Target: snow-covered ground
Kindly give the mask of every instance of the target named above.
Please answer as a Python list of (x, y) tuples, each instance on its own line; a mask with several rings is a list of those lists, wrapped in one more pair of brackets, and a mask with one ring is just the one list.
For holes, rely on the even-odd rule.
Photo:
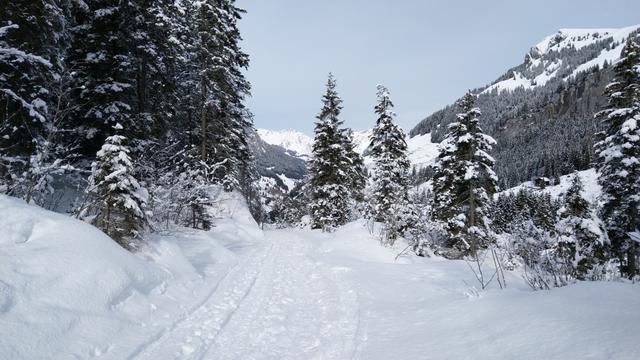
[[(505, 190), (506, 193), (514, 193), (522, 189), (534, 189), (538, 191), (549, 193), (552, 197), (557, 198), (564, 195), (570, 186), (574, 174), (560, 176), (560, 184), (549, 186), (543, 189), (536, 187), (532, 181), (525, 182), (515, 187)], [(579, 171), (578, 174), (584, 186), (583, 197), (593, 204), (601, 194), (601, 188), (597, 181), (597, 174), (595, 168), (582, 171)]]
[(225, 206), (225, 214), (210, 233), (182, 230), (171, 235), (155, 235), (141, 252), (133, 256), (86, 224), (0, 195), (0, 319), (0, 359), (414, 359), (640, 359), (637, 337), (640, 330), (640, 287), (631, 284), (590, 282), (548, 291), (532, 292), (515, 272), (507, 274), (508, 290), (493, 288), (478, 292), (467, 263), (436, 258), (395, 257), (403, 248), (391, 249), (381, 247), (360, 222), (349, 224), (331, 235), (305, 229), (261, 231), (251, 219), (241, 201), (231, 197)]

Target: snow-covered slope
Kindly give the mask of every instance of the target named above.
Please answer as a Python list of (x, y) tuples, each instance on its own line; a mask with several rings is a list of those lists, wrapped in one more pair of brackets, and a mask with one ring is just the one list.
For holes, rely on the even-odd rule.
[[(263, 140), (269, 144), (281, 146), (288, 150), (292, 150), (306, 158), (311, 154), (311, 150), (313, 139), (305, 134), (292, 130), (272, 130), (258, 129), (258, 133)], [(437, 145), (439, 144), (431, 142), (431, 134), (425, 134), (416, 136), (411, 138), (407, 136), (408, 153), (409, 159), (413, 165), (419, 168), (426, 166), (433, 163), (438, 152)], [(373, 130), (353, 131), (353, 139), (356, 151), (361, 154), (364, 154), (370, 143), (370, 136)], [(365, 156), (365, 164), (370, 165), (373, 160), (369, 157)]]
[(418, 169), (434, 164), (439, 152), (438, 147), (439, 144), (431, 142), (431, 134), (428, 133), (423, 135), (417, 135), (411, 138), (407, 137), (408, 152), (408, 156), (411, 163), (414, 166)]
[[(562, 75), (565, 80), (580, 72), (588, 70), (596, 66), (602, 67), (606, 61), (610, 63), (619, 59), (625, 41), (631, 33), (640, 29), (640, 24), (618, 29), (562, 29), (555, 33), (544, 38), (541, 42), (534, 46), (526, 56), (524, 64), (511, 70), (503, 79), (486, 88), (483, 92), (500, 91), (511, 91), (517, 88), (529, 89), (545, 85), (549, 81)], [(560, 55), (564, 51), (579, 50), (603, 42), (611, 42), (607, 46), (600, 49), (596, 49), (582, 60), (572, 61), (573, 62), (564, 61)]]
[(63, 214), (57, 214), (0, 194), (0, 359), (24, 360), (67, 359), (88, 359), (101, 356), (106, 359), (128, 359), (165, 331), (184, 319), (210, 295), (226, 273), (235, 266), (249, 244), (261, 241), (262, 233), (254, 222), (239, 195), (227, 193), (220, 203), (215, 234), (186, 229), (174, 234), (155, 234), (136, 256), (124, 250), (104, 234), (92, 226)]
[(312, 147), (313, 139), (307, 135), (299, 131), (291, 129), (279, 130), (257, 129), (258, 134), (266, 143), (280, 146), (288, 150), (293, 151), (302, 156), (309, 156), (312, 151)]
[[(522, 189), (535, 189), (540, 191), (549, 193), (553, 197), (557, 198), (564, 195), (570, 186), (572, 178), (575, 175), (571, 174), (560, 177), (560, 183), (556, 185), (545, 187), (544, 189), (540, 189), (535, 186), (533, 182), (529, 181), (512, 188), (505, 190), (505, 192), (512, 193), (517, 192)], [(597, 181), (597, 174), (594, 168), (578, 172), (578, 175), (583, 183), (584, 189), (583, 196), (593, 204), (601, 194), (601, 188)]]
[(353, 131), (353, 140), (355, 147), (355, 151), (362, 155), (368, 148), (370, 144), (370, 137), (374, 131), (371, 129), (366, 129), (368, 130)]

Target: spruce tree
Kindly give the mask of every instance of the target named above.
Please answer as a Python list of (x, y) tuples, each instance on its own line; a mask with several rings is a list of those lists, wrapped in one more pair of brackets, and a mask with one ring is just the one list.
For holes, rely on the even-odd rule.
[(200, 3), (195, 11), (195, 26), (197, 46), (194, 50), (195, 69), (198, 75), (200, 121), (198, 133), (202, 159), (215, 167), (214, 178), (228, 190), (239, 189), (246, 193), (252, 192), (249, 186), (251, 182), (253, 161), (248, 142), (252, 127), (251, 115), (243, 103), (250, 90), (250, 85), (244, 76), (243, 71), (249, 65), (249, 56), (240, 49), (241, 37), (236, 23), (245, 11), (235, 6), (235, 0), (207, 0)]
[(593, 216), (589, 203), (582, 195), (584, 188), (579, 175), (575, 173), (570, 186), (564, 197), (564, 205), (560, 210), (560, 220), (556, 226), (559, 238), (554, 250), (565, 274), (580, 280), (597, 280), (603, 277), (603, 266), (606, 259), (606, 235), (599, 220)]
[(71, 98), (75, 110), (70, 117), (73, 121), (72, 125), (75, 130), (69, 137), (69, 142), (80, 141), (79, 149), (85, 156), (91, 156), (96, 153), (97, 148), (111, 133), (113, 126), (120, 124), (127, 129), (130, 142), (134, 142), (141, 137), (146, 125), (135, 118), (136, 74), (135, 38), (133, 36), (138, 25), (137, 9), (132, 1), (106, 0), (97, 0), (86, 3), (87, 7), (77, 8), (75, 12), (75, 25), (72, 29), (73, 40), (71, 50), (67, 59), (67, 65), (73, 75)]
[(344, 142), (344, 134), (340, 126), (342, 122), (339, 118), (342, 102), (336, 90), (336, 83), (334, 77), (330, 73), (326, 87), (326, 92), (323, 97), (323, 106), (317, 118), (312, 156), (309, 162), (308, 189), (310, 201), (311, 227), (325, 231), (330, 231), (336, 227), (347, 222), (349, 218), (349, 208), (351, 192), (350, 188), (349, 167), (351, 162), (345, 151)]
[(629, 37), (620, 59), (614, 66), (615, 79), (606, 87), (605, 96), (609, 99), (605, 109), (595, 115), (604, 123), (605, 130), (596, 146), (598, 180), (603, 192), (601, 217), (605, 224), (615, 254), (619, 259), (621, 272), (630, 279), (639, 274), (639, 244), (633, 241), (628, 234), (640, 229), (640, 127), (638, 123), (640, 119), (640, 49), (637, 38)]
[(148, 194), (146, 189), (140, 185), (134, 175), (133, 164), (129, 155), (131, 151), (127, 143), (127, 138), (121, 135), (123, 128), (119, 123), (114, 126), (115, 135), (107, 137), (103, 146), (97, 153), (96, 158), (92, 165), (91, 175), (89, 181), (89, 192), (93, 199), (92, 204), (96, 214), (92, 221), (95, 225), (125, 248), (134, 249), (136, 245), (135, 241), (147, 224), (147, 217), (144, 210), (148, 199)]
[(351, 198), (352, 202), (351, 206), (350, 215), (352, 220), (362, 212), (361, 206), (364, 202), (364, 192), (367, 180), (367, 170), (362, 157), (355, 149), (353, 138), (353, 133), (351, 129), (343, 129), (343, 146), (347, 157), (349, 161), (349, 166), (345, 170), (349, 172), (348, 177), (350, 181)]
[(376, 124), (370, 137), (370, 147), (375, 166), (369, 192), (370, 196), (367, 213), (367, 217), (373, 220), (384, 224), (383, 242), (390, 245), (411, 226), (411, 213), (408, 192), (408, 180), (410, 165), (407, 155), (407, 146), (404, 133), (401, 128), (394, 123), (393, 103), (390, 99), (389, 90), (382, 85), (378, 85), (377, 90), (378, 103), (375, 107), (375, 112), (377, 116)]
[(0, 192), (7, 192), (17, 196), (24, 196), (24, 182), (31, 183), (32, 176), (38, 171), (33, 171), (34, 158), (42, 159), (42, 147), (49, 147), (46, 142), (50, 135), (56, 108), (55, 89), (62, 70), (61, 55), (65, 45), (65, 1), (35, 0), (31, 1), (7, 1), (0, 4), (0, 105), (0, 173)]
[(495, 142), (493, 138), (485, 134), (479, 124), (480, 110), (475, 107), (476, 96), (468, 92), (459, 103), (462, 112), (457, 115), (457, 121), (449, 125), (449, 132), (440, 147), (440, 152), (437, 158), (433, 184), (434, 197), (433, 214), (434, 218), (443, 222), (449, 237), (448, 245), (451, 249), (449, 256), (458, 257), (469, 254), (475, 255), (477, 250), (488, 245), (492, 238), (489, 214), (493, 194), (496, 192), (498, 179), (493, 170), (494, 160), (489, 154)]

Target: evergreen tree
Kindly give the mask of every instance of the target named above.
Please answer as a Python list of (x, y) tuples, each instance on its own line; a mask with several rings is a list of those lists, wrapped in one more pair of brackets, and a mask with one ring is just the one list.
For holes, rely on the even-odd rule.
[(336, 83), (334, 78), (330, 73), (326, 87), (326, 92), (323, 97), (323, 106), (317, 118), (312, 158), (309, 163), (309, 169), (308, 188), (310, 201), (311, 227), (325, 231), (330, 231), (337, 226), (344, 224), (348, 221), (351, 191), (350, 187), (351, 181), (349, 177), (351, 160), (346, 153), (344, 145), (345, 144), (344, 133), (340, 126), (342, 122), (339, 118), (342, 102), (336, 90)]
[(70, 135), (69, 141), (80, 141), (80, 151), (85, 155), (90, 156), (96, 153), (96, 145), (102, 143), (117, 123), (125, 127), (134, 146), (137, 139), (141, 138), (146, 126), (135, 117), (136, 82), (136, 69), (135, 38), (131, 35), (136, 33), (140, 19), (136, 13), (138, 9), (133, 1), (107, 0), (97, 0), (86, 3), (87, 7), (79, 8), (75, 11), (75, 25), (72, 29), (73, 40), (71, 50), (67, 59), (68, 66), (73, 75), (71, 98), (75, 110), (72, 114), (74, 133)]
[(443, 222), (450, 238), (449, 246), (453, 251), (450, 256), (457, 257), (467, 254), (475, 254), (478, 249), (487, 246), (491, 239), (489, 211), (492, 195), (496, 192), (498, 179), (493, 171), (494, 160), (488, 153), (496, 142), (491, 137), (485, 134), (479, 124), (480, 110), (474, 106), (476, 97), (469, 92), (461, 101), (460, 106), (463, 112), (458, 114), (457, 121), (449, 125), (449, 132), (440, 147), (435, 174), (433, 178), (434, 201), (433, 212), (434, 218)]
[(127, 138), (119, 134), (124, 129), (119, 123), (114, 126), (116, 134), (108, 137), (101, 149), (97, 152), (96, 160), (92, 165), (92, 170), (89, 182), (89, 193), (93, 197), (92, 206), (97, 213), (91, 222), (126, 249), (135, 249), (135, 243), (131, 242), (139, 237), (140, 233), (147, 224), (147, 216), (144, 210), (148, 199), (148, 194), (146, 188), (142, 187), (134, 176), (133, 164), (129, 156), (130, 150), (126, 142)]
[(343, 134), (343, 146), (347, 157), (349, 161), (350, 166), (345, 170), (349, 172), (348, 176), (350, 183), (351, 196), (352, 201), (350, 213), (352, 219), (358, 215), (362, 209), (360, 209), (360, 205), (364, 202), (364, 192), (367, 180), (367, 170), (362, 157), (355, 149), (353, 138), (353, 133), (351, 129), (344, 129)]
[(375, 168), (371, 185), (367, 217), (375, 221), (383, 223), (385, 231), (384, 242), (390, 245), (411, 226), (411, 213), (408, 192), (408, 180), (410, 163), (407, 157), (407, 146), (404, 133), (401, 128), (394, 123), (393, 104), (390, 99), (389, 92), (384, 86), (378, 84), (377, 91), (378, 103), (374, 109), (378, 117), (370, 139), (371, 143), (370, 148), (375, 164)]
[(243, 103), (250, 90), (250, 86), (242, 71), (248, 67), (250, 57), (240, 49), (241, 36), (237, 27), (237, 22), (245, 11), (235, 6), (235, 0), (207, 0), (200, 3), (196, 13), (196, 26), (198, 46), (195, 50), (196, 69), (199, 75), (200, 115), (199, 137), (202, 160), (212, 164), (218, 164), (214, 176), (227, 190), (240, 189), (245, 193), (252, 191), (247, 187), (251, 183), (253, 160), (248, 144), (248, 139), (252, 128), (251, 115)]
[(628, 234), (640, 228), (640, 127), (638, 123), (640, 119), (640, 48), (636, 39), (630, 38), (622, 52), (620, 60), (614, 65), (615, 79), (607, 87), (605, 91), (608, 102), (605, 108), (595, 116), (604, 123), (606, 129), (596, 147), (598, 179), (603, 191), (602, 218), (604, 222), (615, 253), (619, 259), (622, 273), (631, 278), (639, 274), (638, 264), (639, 246)]
[(575, 173), (570, 187), (564, 197), (564, 205), (560, 212), (560, 220), (556, 227), (559, 235), (559, 239), (555, 247), (556, 256), (561, 262), (564, 274), (579, 280), (597, 280), (603, 278), (603, 266), (605, 261), (606, 237), (604, 230), (598, 219), (593, 216), (589, 202), (581, 196), (584, 189), (579, 175)]
[(135, 72), (135, 98), (133, 102), (133, 112), (137, 123), (144, 124), (145, 130), (145, 140), (154, 141), (163, 141), (173, 126), (179, 126), (183, 128), (183, 124), (176, 123), (177, 94), (175, 81), (178, 69), (177, 65), (180, 54), (180, 44), (175, 36), (178, 26), (178, 22), (176, 18), (179, 14), (177, 2), (172, 0), (129, 0), (132, 8), (129, 17), (135, 16), (130, 20), (133, 24), (132, 29), (131, 55), (135, 62), (132, 66)]
[(65, 1), (36, 0), (32, 1), (4, 1), (0, 8), (0, 192), (7, 192), (17, 196), (25, 196), (24, 183), (32, 183), (32, 179), (39, 171), (32, 168), (44, 161), (42, 148), (50, 146), (45, 142), (50, 139), (56, 108), (55, 89), (62, 70), (61, 53), (65, 45), (65, 9), (67, 5)]

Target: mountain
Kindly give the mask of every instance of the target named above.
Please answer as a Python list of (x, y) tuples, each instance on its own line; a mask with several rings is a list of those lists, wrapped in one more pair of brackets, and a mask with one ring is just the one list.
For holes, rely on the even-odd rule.
[(258, 136), (268, 144), (280, 146), (286, 149), (294, 152), (301, 157), (307, 157), (311, 155), (312, 149), (313, 138), (299, 131), (291, 129), (279, 130), (257, 129)]
[[(311, 154), (313, 139), (305, 134), (291, 129), (277, 130), (257, 129), (257, 134), (260, 138), (255, 141), (257, 159), (261, 174), (265, 176), (282, 178), (280, 175), (285, 175), (288, 179), (299, 180), (306, 174), (306, 162)], [(407, 137), (408, 156), (413, 166), (420, 169), (432, 164), (437, 154), (437, 144), (431, 142), (430, 134)], [(374, 160), (368, 156), (369, 138), (373, 130), (356, 131), (352, 133), (356, 151), (364, 156), (365, 164), (370, 167)], [(305, 169), (303, 173), (301, 169), (303, 165)]]
[[(619, 58), (625, 41), (629, 35), (637, 31), (640, 25), (617, 29), (562, 29), (552, 35), (548, 36), (532, 48), (525, 57), (524, 63), (510, 70), (503, 76), (491, 85), (484, 89), (483, 93), (494, 91), (512, 91), (517, 88), (529, 89), (544, 86), (552, 80), (557, 79), (567, 80), (573, 78), (578, 74), (589, 70), (595, 67), (603, 67), (606, 62), (611, 63)], [(599, 43), (607, 47), (598, 46)]]
[[(261, 139), (268, 144), (280, 146), (292, 152), (296, 153), (298, 157), (306, 159), (312, 154), (313, 137), (307, 135), (296, 130), (290, 129), (277, 130), (261, 129), (257, 129), (257, 132)], [(369, 145), (369, 138), (372, 132), (371, 128), (366, 130), (358, 131), (352, 131), (353, 141), (355, 145), (355, 149), (359, 154), (364, 154)]]
[(306, 159), (302, 157), (296, 152), (285, 148), (276, 144), (271, 144), (262, 139), (259, 130), (252, 134), (249, 144), (256, 159), (256, 166), (259, 174), (262, 178), (262, 182), (272, 185), (276, 185), (282, 189), (291, 190), (295, 181), (302, 180), (307, 173), (306, 164)]
[[(522, 63), (510, 69), (492, 83), (472, 91), (478, 94), (477, 106), (484, 112), (481, 120), (484, 130), (498, 141), (493, 154), (496, 159), (496, 171), (504, 189), (539, 176), (558, 177), (576, 170), (584, 170), (592, 166), (594, 133), (601, 130), (601, 124), (592, 117), (604, 104), (603, 89), (612, 80), (612, 69), (610, 65), (618, 59), (627, 37), (638, 35), (640, 24), (619, 29), (563, 29), (546, 37), (526, 54)], [(449, 105), (425, 118), (409, 132), (412, 137), (429, 134), (434, 142), (440, 142), (446, 133), (447, 125), (454, 121), (458, 108), (454, 105)]]

